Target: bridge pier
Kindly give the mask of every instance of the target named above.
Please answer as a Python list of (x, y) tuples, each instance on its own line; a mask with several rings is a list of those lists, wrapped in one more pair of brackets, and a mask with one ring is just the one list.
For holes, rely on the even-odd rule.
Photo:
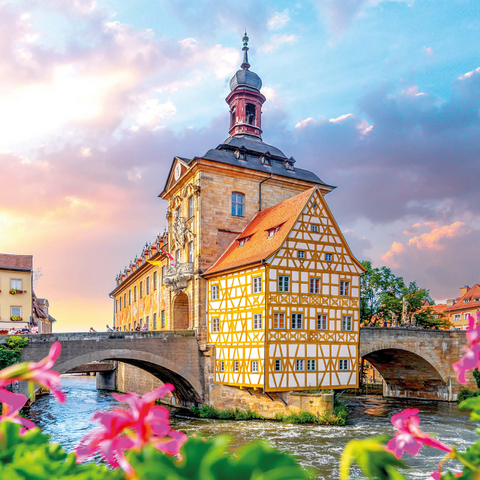
[(113, 370), (115, 371), (99, 372), (96, 373), (96, 389), (99, 390), (117, 391), (117, 370)]

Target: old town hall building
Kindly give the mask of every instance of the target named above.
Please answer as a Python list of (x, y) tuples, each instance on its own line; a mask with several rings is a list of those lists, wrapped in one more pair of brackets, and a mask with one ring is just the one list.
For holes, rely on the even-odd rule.
[(212, 377), (215, 384), (271, 392), (303, 390), (310, 388), (336, 388), (355, 387), (358, 382), (358, 363), (360, 276), (363, 269), (350, 250), (324, 198), (334, 187), (323, 182), (315, 173), (299, 168), (293, 157), (262, 141), (262, 106), (266, 99), (261, 92), (262, 80), (249, 68), (247, 38), (245, 34), (242, 65), (230, 81), (230, 92), (226, 99), (230, 109), (229, 138), (201, 156), (191, 158), (175, 157), (160, 197), (168, 202), (168, 233), (159, 236), (116, 278), (116, 287), (112, 293), (115, 303), (115, 326), (123, 330), (145, 329), (154, 330), (195, 330), (201, 352), (214, 357)]

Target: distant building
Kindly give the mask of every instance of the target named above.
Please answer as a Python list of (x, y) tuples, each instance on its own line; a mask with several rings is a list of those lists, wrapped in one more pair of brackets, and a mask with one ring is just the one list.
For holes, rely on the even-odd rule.
[(448, 315), (453, 327), (465, 330), (468, 324), (468, 317), (470, 313), (476, 320), (476, 314), (480, 309), (480, 285), (476, 283), (473, 287), (465, 286), (460, 288), (460, 297), (453, 299), (447, 300), (447, 307), (445, 311)]
[(12, 327), (20, 329), (26, 326), (30, 327), (32, 314), (33, 282), (33, 255), (26, 255), (0, 254), (0, 334), (7, 334)]
[(52, 333), (53, 329), (53, 323), (57, 321), (49, 314), (49, 303), (47, 299), (36, 298), (34, 294), (33, 300), (32, 319), (32, 327), (37, 328), (39, 334), (48, 333)]

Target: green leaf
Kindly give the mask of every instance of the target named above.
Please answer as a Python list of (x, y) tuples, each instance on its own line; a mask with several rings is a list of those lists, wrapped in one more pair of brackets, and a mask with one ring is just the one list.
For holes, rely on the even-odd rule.
[(471, 409), (472, 411), (470, 415), (470, 420), (473, 421), (480, 421), (480, 397), (476, 396), (478, 397), (472, 397), (465, 400), (460, 403), (459, 406), (460, 409)]
[(348, 480), (350, 472), (351, 465), (355, 463), (360, 467), (364, 475), (368, 478), (384, 480), (406, 480), (405, 476), (398, 472), (397, 467), (406, 468), (404, 462), (398, 459), (390, 452), (386, 451), (384, 445), (387, 439), (386, 437), (378, 437), (350, 441), (346, 446), (341, 458), (340, 473), (340, 480)]

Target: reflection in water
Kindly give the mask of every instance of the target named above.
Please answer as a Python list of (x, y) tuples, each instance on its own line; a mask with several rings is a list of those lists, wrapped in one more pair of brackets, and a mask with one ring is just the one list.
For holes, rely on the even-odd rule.
[[(233, 445), (238, 446), (255, 439), (267, 440), (279, 449), (293, 453), (303, 466), (312, 466), (318, 470), (318, 479), (327, 480), (338, 478), (338, 465), (340, 456), (346, 443), (351, 439), (384, 434), (393, 436), (393, 428), (390, 421), (391, 416), (406, 408), (419, 408), (423, 431), (438, 434), (440, 439), (446, 443), (464, 450), (476, 437), (467, 415), (458, 411), (456, 404), (399, 400), (372, 396), (352, 397), (341, 397), (351, 409), (349, 424), (345, 427), (288, 425), (270, 421), (260, 422), (242, 422), (214, 420), (203, 420), (177, 417), (171, 420), (175, 428), (189, 434), (197, 432), (204, 436), (220, 434), (230, 434), (233, 439)], [(30, 418), (56, 441), (60, 442), (70, 452), (81, 437), (93, 427), (90, 417), (95, 411), (111, 409), (117, 403), (109, 392), (95, 390), (95, 377), (62, 377), (62, 385), (67, 394), (67, 403), (58, 405), (51, 395), (40, 397), (30, 410)], [(436, 469), (439, 461), (443, 456), (442, 452), (423, 447), (418, 457), (405, 456), (406, 463), (409, 465), (408, 476), (413, 479), (428, 479), (430, 473)], [(359, 473), (355, 472), (356, 477), (360, 477)]]

